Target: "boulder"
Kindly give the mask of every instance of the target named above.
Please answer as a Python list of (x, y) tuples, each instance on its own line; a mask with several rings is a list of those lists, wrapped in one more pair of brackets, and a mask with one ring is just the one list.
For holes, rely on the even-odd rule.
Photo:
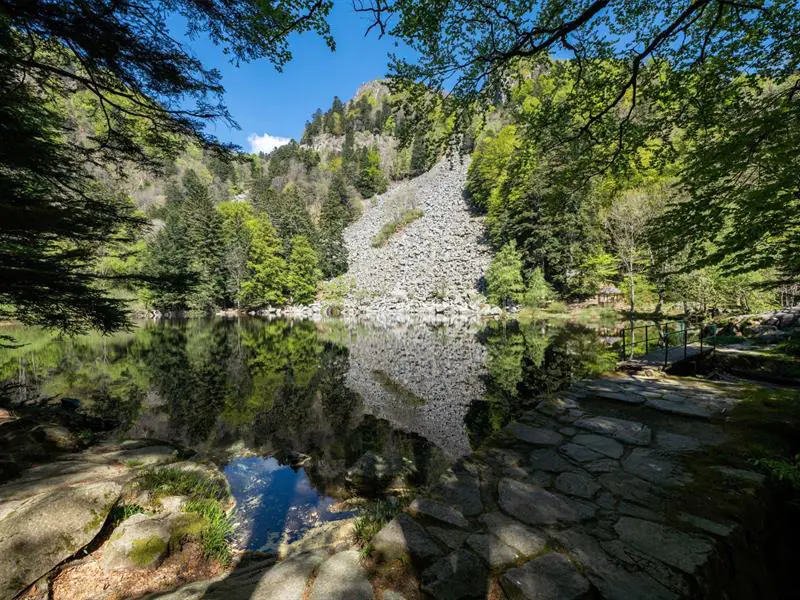
[(334, 555), (325, 561), (320, 568), (313, 585), (310, 600), (371, 600), (373, 596), (373, 591), (365, 570), (361, 565), (358, 550), (348, 550)]
[(121, 485), (113, 481), (103, 481), (72, 487), (63, 487), (31, 496), (15, 503), (15, 507), (0, 518), (0, 598), (11, 598), (93, 540), (102, 527), (108, 514), (121, 494)]
[(458, 550), (437, 561), (421, 574), (421, 590), (430, 595), (436, 600), (458, 600), (470, 598), (484, 598), (488, 589), (488, 572), (479, 559), (472, 554), (463, 550)]
[(132, 516), (119, 525), (103, 548), (103, 566), (106, 571), (157, 567), (168, 554), (172, 523), (172, 515), (168, 513), (157, 515), (148, 515), (140, 513)]
[(414, 519), (406, 514), (400, 514), (384, 527), (372, 540), (372, 545), (377, 554), (389, 559), (405, 556), (409, 556), (416, 562), (423, 564), (428, 564), (443, 554), (440, 547)]
[(510, 600), (577, 600), (589, 598), (590, 590), (590, 584), (563, 555), (556, 553), (551, 553), (528, 562), (521, 567), (509, 570), (501, 579), (501, 585)]

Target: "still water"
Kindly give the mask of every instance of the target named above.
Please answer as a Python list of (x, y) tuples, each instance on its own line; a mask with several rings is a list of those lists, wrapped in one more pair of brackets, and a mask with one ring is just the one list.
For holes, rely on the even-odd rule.
[(31, 330), (5, 331), (26, 345), (16, 349), (0, 351), (0, 381), (10, 384), (3, 393), (17, 402), (37, 402), (44, 398), (76, 398), (83, 411), (102, 419), (118, 438), (156, 438), (189, 447), (221, 463), (236, 498), (239, 543), (251, 549), (272, 549), (280, 540), (291, 541), (312, 525), (344, 516), (332, 507), (352, 493), (381, 493), (364, 482), (363, 466), (377, 460), (400, 473), (408, 485), (423, 485), (436, 479), (447, 467), (524, 410), (536, 395), (561, 388), (573, 379), (606, 370), (614, 363), (614, 355), (595, 330), (577, 325), (505, 322), (455, 327), (425, 325), (378, 327), (359, 323), (214, 319), (140, 324), (129, 332), (114, 335), (61, 338)]

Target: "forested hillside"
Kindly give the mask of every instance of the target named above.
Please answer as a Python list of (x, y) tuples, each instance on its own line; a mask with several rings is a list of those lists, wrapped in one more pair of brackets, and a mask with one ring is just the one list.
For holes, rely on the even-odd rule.
[[(793, 295), (790, 271), (759, 258), (757, 248), (743, 255), (725, 254), (726, 237), (752, 224), (739, 222), (740, 216), (713, 212), (701, 225), (710, 236), (681, 244), (687, 225), (684, 212), (689, 193), (680, 176), (687, 169), (697, 169), (697, 150), (676, 127), (671, 148), (666, 146), (654, 135), (619, 168), (576, 174), (576, 162), (567, 154), (564, 140), (549, 138), (541, 123), (547, 112), (570, 96), (573, 64), (556, 61), (532, 70), (520, 63), (517, 82), (502, 103), (490, 110), (489, 125), (478, 139), (466, 186), (472, 204), (486, 216), (487, 233), (498, 252), (488, 291), (496, 300), (543, 304), (556, 293), (565, 299), (585, 299), (616, 285), (632, 311), (645, 306), (659, 311), (670, 302), (686, 311), (715, 309), (743, 312), (762, 310), (777, 304), (780, 293)], [(654, 112), (662, 109), (644, 99), (638, 101)], [(612, 127), (624, 117), (611, 118)], [(775, 230), (776, 241), (782, 234)]]
[[(347, 271), (347, 252), (341, 232), (362, 213), (364, 201), (386, 191), (390, 182), (422, 174), (439, 158), (445, 133), (443, 127), (412, 128), (402, 109), (402, 97), (394, 96), (381, 81), (363, 86), (352, 100), (345, 102), (336, 97), (327, 111), (318, 110), (306, 126), (301, 144), (293, 141), (267, 154), (225, 153), (191, 144), (173, 161), (166, 161), (160, 176), (154, 177), (130, 167), (124, 178), (106, 174), (107, 185), (129, 194), (137, 209), (149, 219), (150, 227), (118, 258), (103, 261), (100, 268), (131, 284), (126, 287), (143, 305), (161, 311), (201, 310), (206, 312), (230, 307), (251, 309), (288, 304), (309, 304), (316, 298), (318, 282)], [(102, 128), (99, 114), (73, 100), (70, 110), (83, 129)]]

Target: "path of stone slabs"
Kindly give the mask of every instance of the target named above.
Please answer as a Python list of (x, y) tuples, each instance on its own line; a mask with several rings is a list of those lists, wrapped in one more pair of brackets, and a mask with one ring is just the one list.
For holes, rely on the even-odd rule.
[(762, 475), (709, 459), (730, 438), (722, 422), (741, 391), (736, 385), (660, 376), (616, 375), (579, 383), (563, 394), (546, 398), (484, 448), (461, 463), (429, 493), (419, 497), (374, 538), (373, 547), (385, 560), (405, 554), (418, 569), (422, 591), (439, 600), (488, 596), (501, 592), (511, 599), (558, 599), (599, 598), (623, 600), (653, 600), (719, 596), (742, 565), (732, 564), (731, 556), (747, 556), (746, 537), (758, 534), (758, 519), (749, 519), (764, 491)]

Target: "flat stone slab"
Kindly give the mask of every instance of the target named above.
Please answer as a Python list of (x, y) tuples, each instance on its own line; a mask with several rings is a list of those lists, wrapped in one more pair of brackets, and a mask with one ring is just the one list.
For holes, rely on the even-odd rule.
[(540, 487), (527, 484), (513, 479), (504, 478), (500, 481), (498, 489), (500, 506), (505, 513), (531, 525), (552, 525), (560, 523), (575, 523), (593, 517), (597, 510), (587, 505), (571, 502), (566, 498), (548, 491)]
[(649, 426), (642, 423), (611, 417), (595, 416), (576, 420), (573, 424), (576, 427), (600, 434), (609, 436), (619, 441), (630, 444), (645, 446), (650, 444), (652, 437), (652, 432)]
[(547, 539), (545, 535), (500, 512), (496, 511), (482, 515), (481, 520), (489, 532), (507, 545), (515, 549), (523, 556), (529, 556), (541, 552), (547, 545)]
[(421, 576), (421, 589), (437, 600), (458, 600), (470, 598), (486, 598), (489, 582), (488, 578), (489, 574), (487, 569), (479, 559), (471, 553), (463, 550), (458, 550), (446, 556), (435, 563), (423, 572)]
[(574, 470), (575, 468), (572, 464), (556, 453), (556, 451), (551, 449), (541, 449), (531, 452), (530, 461), (534, 469), (552, 472), (561, 472)]
[(568, 458), (579, 463), (585, 463), (601, 459), (604, 456), (587, 447), (574, 443), (569, 443), (559, 447), (559, 452)]
[(702, 446), (702, 442), (696, 438), (681, 434), (663, 431), (656, 432), (656, 445), (660, 448), (667, 451), (677, 453), (688, 453), (696, 451)]
[(477, 516), (483, 512), (483, 503), (481, 498), (479, 478), (475, 475), (464, 473), (448, 473), (441, 478), (439, 483), (434, 491), (444, 502), (459, 509), (462, 514), (467, 517)]
[(714, 416), (720, 410), (716, 410), (706, 405), (693, 402), (678, 402), (662, 398), (653, 398), (646, 401), (646, 406), (664, 412), (689, 417), (708, 419)]
[(571, 529), (554, 532), (554, 536), (580, 564), (585, 571), (585, 575), (600, 591), (602, 597), (611, 600), (627, 600), (631, 599), (654, 600), (678, 600), (678, 596), (644, 573), (628, 571), (610, 558), (597, 540), (582, 532)]
[(621, 542), (686, 573), (692, 575), (703, 565), (707, 562), (714, 552), (714, 545), (709, 539), (685, 533), (665, 525), (631, 517), (621, 517), (614, 527)]
[(592, 477), (585, 473), (581, 472), (567, 472), (559, 475), (556, 480), (555, 487), (560, 491), (571, 496), (575, 496), (586, 499), (590, 499), (602, 488)]
[(608, 437), (594, 434), (581, 434), (575, 436), (572, 441), (577, 444), (584, 446), (598, 453), (610, 458), (617, 459), (623, 455), (624, 451), (624, 447), (618, 442)]
[(518, 422), (514, 422), (505, 428), (506, 433), (527, 444), (538, 446), (550, 446), (560, 444), (564, 437), (558, 432), (546, 428), (534, 427)]
[(408, 512), (412, 515), (421, 519), (429, 519), (464, 529), (469, 528), (469, 523), (463, 515), (458, 511), (450, 506), (419, 496), (408, 506)]
[(662, 451), (648, 448), (636, 448), (631, 453), (622, 463), (623, 469), (642, 479), (660, 485), (678, 485), (687, 483), (690, 479), (689, 475), (682, 470), (667, 454)]
[(501, 586), (510, 600), (581, 600), (589, 597), (590, 587), (589, 581), (581, 575), (565, 556), (557, 553), (551, 553), (528, 562), (521, 567), (507, 571), (501, 579)]
[(88, 544), (100, 531), (108, 514), (121, 493), (121, 486), (113, 481), (103, 481), (47, 491), (16, 503), (15, 508), (0, 519), (0, 598), (12, 598), (23, 589), (47, 573), (60, 563)]
[(406, 514), (400, 514), (384, 527), (372, 540), (372, 545), (376, 553), (390, 559), (405, 555), (409, 555), (413, 560), (422, 564), (428, 564), (442, 555), (442, 551), (424, 529), (410, 516)]
[(615, 471), (598, 476), (598, 482), (609, 491), (615, 495), (630, 501), (648, 505), (658, 498), (659, 494), (658, 488), (649, 482), (641, 479), (630, 473), (619, 471)]
[(489, 567), (493, 571), (503, 570), (513, 565), (518, 557), (517, 551), (507, 545), (494, 535), (478, 533), (470, 535), (467, 540), (467, 544), (471, 550), (485, 562)]
[(313, 585), (310, 600), (373, 600), (373, 589), (368, 579), (366, 570), (361, 566), (358, 550), (348, 550), (334, 555), (325, 561), (320, 568)]

